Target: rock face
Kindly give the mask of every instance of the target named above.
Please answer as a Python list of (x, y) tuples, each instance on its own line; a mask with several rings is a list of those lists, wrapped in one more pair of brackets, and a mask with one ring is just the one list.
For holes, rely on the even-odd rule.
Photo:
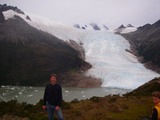
[(94, 30), (101, 30), (97, 24), (93, 23), (89, 24), (92, 26)]
[(0, 10), (3, 12), (8, 10), (12, 10), (18, 13), (23, 14), (25, 13), (16, 7), (11, 6), (7, 6), (7, 4), (1, 5), (0, 3)]
[(74, 24), (75, 29), (76, 28), (79, 28), (80, 30), (80, 25), (78, 24)]
[(123, 24), (121, 26), (116, 29), (121, 29), (126, 28)]
[(84, 61), (79, 57), (79, 53), (65, 42), (47, 33), (38, 30), (34, 28), (27, 24), (24, 20), (17, 16), (14, 16), (14, 19), (9, 19), (1, 24), (0, 25), (0, 74), (1, 72), (0, 81), (0, 85), (41, 85), (48, 81), (49, 79), (50, 73), (54, 72), (57, 73), (62, 73), (70, 69), (75, 68), (79, 68), (84, 65)]
[(121, 26), (114, 30), (116, 34), (117, 33), (127, 33), (132, 32), (137, 30), (135, 27), (130, 24), (129, 24), (126, 26), (125, 26), (122, 24)]
[(2, 11), (0, 9), (0, 23), (3, 23), (5, 21)]
[(145, 64), (148, 68), (152, 69), (160, 73), (160, 41), (160, 20), (155, 23), (151, 25), (149, 24), (147, 24), (141, 27), (139, 27), (137, 31), (131, 33), (125, 34), (120, 34), (123, 36), (129, 41), (132, 47), (132, 50), (135, 51), (136, 55), (139, 56), (141, 62)]
[(83, 47), (83, 43), (78, 44), (78, 43), (73, 40), (69, 40), (68, 42), (67, 40), (68, 45), (69, 45), (73, 48), (79, 53), (79, 57), (83, 60), (85, 60), (85, 52)]
[[(20, 14), (24, 14), (25, 13), (16, 7), (11, 6), (7, 6), (7, 4), (1, 5), (0, 3), (0, 23), (3, 23), (5, 21), (3, 13), (5, 11), (12, 10)], [(28, 17), (30, 16), (28, 16), (25, 18), (31, 21), (32, 20)]]

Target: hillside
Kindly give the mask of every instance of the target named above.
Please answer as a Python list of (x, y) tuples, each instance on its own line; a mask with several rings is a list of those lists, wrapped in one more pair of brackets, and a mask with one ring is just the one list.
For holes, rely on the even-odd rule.
[(147, 24), (141, 27), (139, 27), (137, 31), (125, 34), (120, 34), (124, 37), (130, 42), (132, 50), (134, 51), (137, 56), (139, 56), (139, 60), (147, 66), (147, 67), (160, 73), (160, 40), (160, 20), (158, 21), (151, 25), (152, 24)]
[(126, 94), (126, 96), (151, 96), (153, 91), (160, 91), (160, 78), (156, 78), (152, 80), (139, 87), (131, 92)]
[(9, 19), (0, 24), (0, 70), (1, 74), (0, 79), (0, 84), (7, 85), (38, 85), (43, 84), (47, 81), (48, 81), (50, 73), (54, 72), (57, 73), (62, 73), (70, 69), (75, 68), (80, 68), (80, 66), (85, 64), (85, 62), (79, 58), (79, 53), (65, 42), (49, 34), (36, 29), (27, 24), (23, 19), (15, 15), (13, 19)]

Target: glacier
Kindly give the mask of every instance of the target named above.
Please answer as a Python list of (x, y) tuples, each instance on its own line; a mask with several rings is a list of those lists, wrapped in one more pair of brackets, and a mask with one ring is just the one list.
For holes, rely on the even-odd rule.
[(97, 78), (101, 78), (103, 87), (116, 87), (121, 88), (134, 89), (139, 86), (152, 79), (160, 76), (159, 74), (147, 69), (142, 65), (144, 64), (139, 63), (137, 59), (134, 55), (129, 52), (125, 51), (130, 49), (130, 45), (128, 41), (124, 38), (119, 35), (117, 35), (112, 32), (96, 32), (89, 34), (83, 39), (84, 43), (84, 47), (86, 52), (86, 60), (94, 66), (87, 72), (87, 75), (89, 75), (93, 76)]
[(102, 87), (113, 87), (129, 89), (134, 89), (154, 78), (156, 77), (160, 77), (160, 74), (157, 73), (144, 67), (143, 64), (139, 63), (136, 57), (132, 54), (126, 51), (130, 49), (130, 45), (128, 41), (120, 35), (116, 35), (113, 31), (103, 31), (83, 30), (79, 29), (56, 22), (39, 17), (38, 16), (30, 15), (31, 21), (27, 20), (25, 15), (19, 14), (11, 10), (4, 12), (3, 13), (6, 19), (11, 18), (15, 15), (17, 15), (24, 19), (27, 23), (34, 27), (38, 29), (49, 33), (65, 41), (72, 40), (76, 41), (78, 43), (83, 43), (83, 45), (85, 52), (86, 61), (90, 63), (93, 67), (87, 71), (86, 74), (88, 76), (93, 76), (102, 80)]

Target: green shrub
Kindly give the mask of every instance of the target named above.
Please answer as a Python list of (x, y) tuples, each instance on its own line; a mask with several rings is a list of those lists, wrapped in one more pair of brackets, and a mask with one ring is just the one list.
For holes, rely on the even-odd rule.
[(112, 97), (107, 101), (110, 103), (116, 102), (117, 100), (117, 98), (116, 97)]
[(71, 105), (68, 103), (64, 101), (62, 101), (62, 109), (69, 110), (67, 109), (71, 109)]
[(76, 111), (72, 111), (72, 113), (76, 116), (81, 116), (81, 112), (77, 110)]
[(95, 96), (91, 98), (90, 97), (90, 101), (97, 103), (100, 101), (100, 98)]
[(75, 99), (70, 102), (72, 103), (78, 103), (80, 101), (77, 99)]

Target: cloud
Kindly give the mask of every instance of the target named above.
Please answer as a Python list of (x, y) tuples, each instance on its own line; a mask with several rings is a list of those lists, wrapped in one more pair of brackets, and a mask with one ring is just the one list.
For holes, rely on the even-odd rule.
[(134, 25), (137, 26), (143, 25), (147, 23), (153, 23), (159, 20), (160, 14), (160, 1), (158, 0), (44, 0), (40, 1), (40, 0), (1, 0), (0, 4), (5, 3), (9, 5), (13, 5), (18, 7), (24, 11), (25, 13), (27, 12), (38, 15), (42, 16), (47, 17), (54, 20), (68, 24), (80, 23), (97, 22), (106, 24), (108, 27), (115, 28), (122, 24), (129, 24), (129, 23)]

